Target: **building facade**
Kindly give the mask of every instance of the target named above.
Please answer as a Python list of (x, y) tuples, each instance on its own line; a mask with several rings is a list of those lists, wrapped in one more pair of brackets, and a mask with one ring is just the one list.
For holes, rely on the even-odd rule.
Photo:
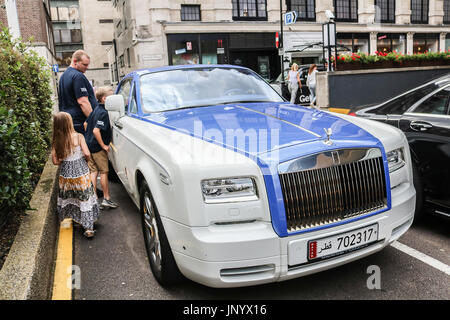
[[(114, 21), (114, 44), (109, 51), (112, 82), (116, 82), (131, 70), (169, 65), (196, 63), (210, 64), (219, 63), (243, 65), (249, 67), (268, 79), (274, 79), (279, 73), (281, 62), (276, 40), (276, 33), (281, 31), (280, 20), (280, 0), (112, 0), (118, 18)], [(326, 11), (330, 10), (334, 15), (336, 24), (338, 52), (364, 52), (373, 54), (377, 51), (386, 52), (395, 51), (406, 54), (429, 51), (444, 51), (450, 49), (450, 0), (282, 0), (281, 12), (296, 11), (298, 17), (296, 23), (283, 26), (282, 40), (286, 60), (300, 64), (319, 63), (322, 59), (322, 24), (329, 20)]]
[(114, 30), (113, 26), (115, 10), (113, 8), (111, 0), (50, 0), (50, 6), (54, 32), (54, 38), (56, 54), (59, 66), (60, 74), (70, 65), (72, 54), (77, 50), (82, 49), (86, 51), (91, 58), (91, 62), (86, 74), (93, 86), (100, 86), (110, 84), (108, 54), (107, 49), (113, 44), (113, 34)]

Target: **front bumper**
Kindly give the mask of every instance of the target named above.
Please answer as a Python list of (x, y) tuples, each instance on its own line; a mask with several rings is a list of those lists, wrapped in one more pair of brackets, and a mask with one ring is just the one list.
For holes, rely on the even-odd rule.
[[(247, 286), (286, 280), (322, 271), (365, 257), (382, 249), (397, 239), (408, 230), (413, 221), (415, 205), (415, 191), (412, 183), (404, 183), (391, 190), (392, 200), (392, 206), (391, 210), (356, 221), (334, 227), (281, 238), (275, 233), (270, 223), (262, 222), (204, 227), (189, 227), (167, 219), (162, 219), (179, 269), (189, 279), (211, 287), (234, 287)], [(349, 231), (370, 225), (378, 222), (379, 229), (378, 241), (364, 248), (321, 261), (308, 263), (307, 258), (307, 247), (308, 241)]]

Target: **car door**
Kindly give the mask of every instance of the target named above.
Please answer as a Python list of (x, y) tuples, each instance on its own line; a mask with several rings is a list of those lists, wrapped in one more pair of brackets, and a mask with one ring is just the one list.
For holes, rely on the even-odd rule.
[(123, 79), (116, 94), (122, 95), (124, 99), (125, 109), (125, 114), (121, 117), (111, 119), (112, 131), (112, 151), (110, 154), (110, 158), (116, 172), (122, 182), (122, 183), (126, 184), (127, 180), (124, 164), (124, 160), (123, 158), (126, 154), (125, 149), (126, 143), (126, 139), (124, 134), (123, 118), (128, 116), (128, 109), (130, 93), (132, 88), (132, 78)]
[(449, 112), (450, 84), (430, 94), (417, 104), (411, 107), (401, 118), (399, 122), (399, 127), (407, 136), (410, 146), (413, 158), (417, 161), (423, 184), (426, 198), (426, 201), (431, 202), (444, 210), (450, 210), (450, 116)]

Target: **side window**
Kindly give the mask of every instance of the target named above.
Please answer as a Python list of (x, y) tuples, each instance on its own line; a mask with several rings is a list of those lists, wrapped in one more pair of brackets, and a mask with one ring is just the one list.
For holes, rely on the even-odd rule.
[(400, 115), (404, 113), (414, 104), (418, 101), (438, 88), (436, 84), (431, 84), (424, 87), (415, 90), (401, 96), (387, 103), (376, 111), (376, 114), (396, 114)]
[(415, 113), (419, 113), (434, 114), (445, 115), (447, 114), (448, 102), (450, 94), (450, 87), (446, 87), (433, 95), (424, 101), (411, 112)]
[(118, 94), (122, 95), (124, 99), (125, 107), (125, 112), (126, 114), (128, 110), (130, 89), (131, 89), (131, 80), (125, 80), (125, 81), (121, 86), (118, 92)]
[(136, 91), (135, 86), (133, 86), (131, 98), (129, 105), (130, 114), (131, 113), (136, 114), (137, 112), (136, 94)]

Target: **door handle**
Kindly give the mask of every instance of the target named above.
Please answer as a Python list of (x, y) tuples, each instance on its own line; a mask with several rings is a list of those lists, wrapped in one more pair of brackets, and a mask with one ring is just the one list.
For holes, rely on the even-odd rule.
[(116, 120), (115, 122), (114, 120), (114, 124), (118, 129), (122, 129), (123, 128), (123, 124)]
[(410, 128), (415, 131), (427, 131), (427, 130), (432, 128), (433, 126), (432, 124), (425, 122), (416, 122), (414, 121), (410, 123)]

